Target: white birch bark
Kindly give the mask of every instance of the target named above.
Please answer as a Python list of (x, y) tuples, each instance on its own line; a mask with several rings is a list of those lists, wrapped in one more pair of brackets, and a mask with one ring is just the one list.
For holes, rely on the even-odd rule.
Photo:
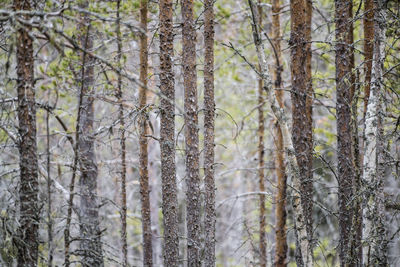
[(384, 52), (385, 44), (385, 29), (384, 25), (386, 16), (382, 0), (375, 0), (374, 28), (375, 34), (374, 40), (373, 57), (371, 79), (371, 89), (370, 96), (367, 108), (365, 124), (365, 147), (363, 167), (363, 181), (365, 188), (363, 214), (365, 223), (363, 229), (363, 261), (365, 266), (387, 266), (387, 257), (386, 253), (387, 249), (386, 233), (384, 225), (384, 205), (383, 188), (384, 184), (382, 164), (383, 150), (382, 121), (382, 90), (381, 86), (382, 82), (383, 66), (385, 56)]

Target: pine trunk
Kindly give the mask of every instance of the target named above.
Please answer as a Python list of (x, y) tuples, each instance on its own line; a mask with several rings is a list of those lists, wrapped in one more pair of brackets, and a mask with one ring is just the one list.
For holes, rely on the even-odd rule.
[(179, 248), (178, 229), (178, 213), (177, 190), (176, 177), (175, 154), (175, 100), (174, 75), (172, 61), (173, 53), (173, 4), (172, 0), (160, 0), (160, 71), (160, 89), (163, 96), (160, 102), (161, 123), (160, 136), (161, 158), (162, 197), (163, 224), (164, 228), (164, 243), (163, 248), (164, 266), (173, 267), (178, 267)]
[(351, 45), (348, 40), (351, 40), (352, 24), (351, 12), (348, 11), (352, 6), (349, 1), (339, 0), (335, 0), (336, 41), (335, 47), (336, 53), (336, 78), (337, 100), (336, 104), (337, 118), (337, 137), (338, 169), (338, 191), (339, 213), (339, 229), (340, 233), (339, 248), (340, 266), (344, 266), (350, 262), (350, 243), (353, 209), (352, 209), (354, 172), (353, 157), (351, 149), (352, 145), (351, 111), (352, 95), (352, 52)]
[[(38, 234), (39, 224), (38, 183), (38, 165), (37, 152), (35, 95), (34, 82), (34, 68), (33, 41), (29, 34), (31, 27), (26, 24), (17, 31), (16, 48), (17, 67), (18, 121), (19, 141), (18, 146), (19, 150), (20, 184), (19, 188), (20, 208), (20, 218), (18, 232), (18, 238), (16, 242), (18, 251), (17, 260), (19, 266), (37, 266), (39, 238)], [(22, 10), (31, 11), (30, 1), (18, 0), (14, 0), (14, 7), (15, 11)], [(23, 19), (29, 19), (28, 17)]]
[(292, 105), (292, 135), (295, 152), (299, 168), (300, 182), (300, 196), (304, 219), (303, 224), (296, 224), (300, 229), (305, 228), (307, 233), (307, 240), (300, 240), (300, 242), (308, 243), (301, 247), (301, 252), (304, 266), (312, 266), (312, 174), (312, 153), (313, 149), (312, 138), (312, 97), (311, 70), (311, 45), (310, 41), (311, 37), (311, 12), (308, 1), (302, 0), (291, 0), (291, 37), (290, 41), (291, 49), (291, 67), (292, 89), (291, 93)]
[[(280, 124), (277, 120), (274, 127), (275, 137), (276, 156), (275, 158), (277, 181), (276, 206), (276, 220), (275, 231), (276, 235), (275, 264), (276, 267), (282, 267), (286, 266), (287, 250), (288, 249), (286, 237), (286, 220), (287, 216), (286, 209), (286, 194), (287, 186), (285, 166), (284, 161), (284, 146), (282, 132)], [(280, 20), (280, 10), (281, 12), (280, 0), (272, 0), (272, 42), (276, 53), (275, 60), (275, 66), (272, 73), (276, 98), (280, 108), (284, 108), (284, 99), (282, 77), (283, 66), (282, 65), (281, 37)]]
[(142, 114), (140, 122), (140, 152), (139, 161), (141, 204), (142, 225), (143, 247), (143, 266), (149, 267), (153, 266), (152, 257), (152, 237), (151, 224), (150, 201), (148, 163), (148, 143), (147, 136), (149, 132), (148, 127), (148, 121), (146, 113), (147, 97), (147, 90), (145, 87), (147, 86), (148, 66), (147, 35), (147, 0), (141, 0), (140, 16), (141, 26), (145, 33), (142, 34), (140, 38), (140, 80), (144, 87), (140, 87), (139, 96), (139, 107)]
[(205, 176), (204, 180), (205, 186), (204, 227), (205, 228), (204, 265), (211, 267), (215, 266), (215, 227), (216, 221), (215, 198), (214, 160), (214, 148), (215, 144), (214, 139), (214, 124), (215, 112), (214, 89), (214, 5), (214, 0), (205, 0), (204, 5), (204, 44), (205, 48), (204, 71), (204, 152), (204, 170)]
[(182, 30), (183, 48), (182, 63), (183, 67), (184, 87), (185, 94), (184, 101), (185, 138), (186, 170), (186, 187), (187, 219), (186, 219), (188, 234), (187, 239), (188, 266), (193, 267), (201, 266), (200, 251), (201, 245), (200, 241), (201, 233), (200, 221), (201, 217), (200, 210), (201, 206), (200, 197), (199, 157), (198, 115), (197, 90), (196, 55), (196, 35), (195, 24), (193, 16), (193, 0), (182, 0)]

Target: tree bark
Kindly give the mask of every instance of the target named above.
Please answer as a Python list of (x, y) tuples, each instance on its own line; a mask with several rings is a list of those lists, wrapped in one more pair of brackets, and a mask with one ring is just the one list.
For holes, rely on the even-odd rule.
[[(120, 184), (121, 190), (121, 232), (122, 254), (122, 263), (124, 267), (127, 267), (128, 265), (127, 224), (127, 207), (126, 184), (126, 175), (127, 171), (126, 160), (126, 148), (125, 125), (124, 114), (123, 99), (122, 82), (122, 78), (120, 74), (118, 74), (117, 86), (117, 90), (116, 95), (119, 105), (118, 106), (118, 115), (120, 123), (120, 136), (121, 158), (121, 168), (120, 172), (121, 178)], [(122, 44), (121, 32), (120, 25), (120, 8), (121, 0), (118, 0), (117, 3), (117, 53), (118, 69), (121, 70)]]
[(140, 136), (139, 141), (140, 145), (139, 150), (140, 150), (139, 161), (140, 185), (141, 201), (142, 205), (141, 209), (142, 219), (143, 253), (143, 260), (144, 266), (149, 267), (153, 266), (152, 243), (151, 218), (150, 207), (149, 173), (148, 172), (148, 144), (147, 135), (149, 134), (147, 112), (146, 114), (147, 96), (147, 91), (148, 61), (147, 38), (147, 0), (141, 0), (140, 15), (141, 26), (145, 33), (141, 34), (140, 39), (140, 80), (143, 85), (140, 89), (139, 94), (139, 107), (142, 114), (140, 121)]
[(387, 233), (385, 227), (385, 207), (383, 191), (384, 189), (384, 168), (383, 163), (384, 151), (382, 105), (383, 90), (381, 86), (383, 78), (383, 70), (385, 55), (385, 25), (386, 15), (384, 0), (375, 0), (374, 23), (374, 37), (373, 56), (371, 76), (371, 90), (367, 108), (365, 126), (365, 145), (364, 162), (363, 181), (365, 185), (365, 198), (363, 208), (363, 213), (365, 221), (363, 232), (363, 236), (365, 247), (363, 247), (363, 257), (365, 266), (388, 266), (387, 251), (388, 246)]
[(215, 266), (215, 227), (216, 221), (215, 198), (214, 160), (214, 148), (215, 144), (214, 139), (214, 124), (215, 112), (214, 89), (214, 6), (214, 0), (205, 0), (204, 5), (204, 45), (205, 49), (204, 70), (204, 155), (204, 170), (205, 176), (204, 181), (205, 185), (204, 228), (205, 228), (204, 265), (211, 267)]
[(292, 137), (299, 169), (300, 179), (300, 191), (301, 203), (304, 214), (304, 224), (297, 227), (306, 229), (307, 235), (307, 246), (302, 247), (303, 264), (306, 266), (312, 266), (313, 262), (312, 257), (312, 192), (313, 188), (312, 181), (312, 153), (313, 149), (312, 134), (312, 94), (311, 71), (311, 8), (309, 2), (304, 0), (291, 0), (291, 37), (290, 41), (291, 49), (291, 67), (292, 89), (291, 93), (292, 105)]
[(352, 5), (348, 1), (340, 0), (335, 0), (336, 45), (335, 43), (336, 57), (335, 63), (336, 65), (336, 76), (337, 98), (336, 106), (337, 116), (337, 126), (338, 180), (339, 222), (340, 239), (339, 242), (339, 254), (341, 266), (344, 266), (350, 262), (350, 242), (352, 223), (353, 209), (352, 211), (354, 171), (353, 158), (351, 149), (352, 145), (351, 114), (352, 92), (352, 52), (350, 43), (352, 32), (352, 19), (350, 15), (349, 9)]
[[(94, 99), (93, 95), (94, 87), (94, 59), (83, 52), (81, 53), (82, 61), (81, 69), (82, 73), (81, 90), (82, 100), (80, 112), (79, 128), (81, 132), (78, 140), (78, 156), (80, 164), (80, 170), (81, 174), (79, 182), (80, 196), (80, 204), (79, 217), (81, 240), (79, 253), (82, 257), (81, 260), (82, 266), (104, 266), (101, 242), (101, 233), (99, 225), (99, 206), (97, 198), (97, 178), (98, 172), (94, 144), (93, 128), (94, 120)], [(91, 51), (93, 47), (93, 38), (90, 32), (90, 18), (85, 13), (77, 26), (80, 32), (79, 39), (80, 44), (86, 51)], [(83, 8), (88, 8), (88, 2), (83, 2), (80, 7)]]
[(193, 16), (193, 0), (182, 0), (182, 28), (183, 50), (182, 60), (185, 96), (184, 101), (185, 141), (186, 167), (186, 182), (187, 218), (186, 222), (188, 231), (187, 242), (188, 266), (193, 267), (201, 265), (200, 252), (201, 245), (200, 241), (201, 233), (200, 221), (201, 217), (200, 211), (201, 207), (200, 196), (199, 157), (198, 115), (197, 92), (196, 53), (196, 35), (195, 24)]
[[(286, 210), (286, 192), (287, 186), (284, 153), (284, 146), (282, 132), (280, 124), (277, 120), (274, 127), (275, 137), (276, 156), (275, 158), (277, 181), (276, 206), (276, 220), (275, 231), (276, 235), (275, 262), (275, 267), (282, 267), (286, 266), (287, 250), (288, 249), (286, 237), (286, 219), (287, 215)], [(281, 37), (280, 20), (280, 10), (281, 12), (280, 0), (272, 0), (272, 42), (276, 53), (275, 60), (275, 66), (272, 73), (276, 98), (280, 108), (284, 109), (284, 99), (282, 77), (283, 66), (282, 65)]]
[[(258, 138), (258, 169), (259, 191), (264, 193), (265, 189), (264, 173), (265, 163), (264, 158), (265, 154), (264, 139), (264, 133), (265, 129), (264, 120), (264, 108), (265, 104), (264, 97), (263, 82), (261, 77), (258, 77), (258, 128), (257, 132)], [(260, 267), (266, 267), (267, 263), (266, 246), (266, 219), (265, 198), (265, 194), (260, 194), (259, 197), (259, 251)], [(262, 28), (262, 11), (261, 0), (258, 0), (258, 19), (257, 23), (261, 30)]]
[[(19, 152), (20, 182), (19, 190), (20, 206), (20, 218), (18, 231), (17, 248), (18, 253), (17, 258), (17, 262), (18, 266), (36, 266), (38, 261), (38, 249), (39, 241), (38, 236), (39, 222), (38, 183), (38, 165), (37, 152), (35, 95), (34, 82), (34, 66), (33, 41), (29, 34), (31, 27), (27, 25), (23, 27), (19, 28), (17, 32), (16, 47), (17, 69), (18, 121), (19, 140), (18, 144)], [(30, 11), (31, 9), (30, 1), (18, 0), (14, 0), (14, 9)]]
[(261, 70), (259, 74), (263, 80), (263, 88), (266, 92), (269, 107), (281, 127), (283, 139), (283, 146), (285, 149), (285, 157), (287, 169), (287, 175), (292, 181), (294, 190), (293, 191), (293, 201), (292, 203), (294, 211), (295, 232), (298, 251), (297, 262), (298, 266), (304, 266), (304, 263), (302, 263), (307, 260), (302, 258), (308, 255), (300, 252), (308, 250), (308, 241), (306, 227), (297, 227), (297, 225), (305, 225), (304, 218), (305, 212), (301, 203), (299, 191), (300, 187), (300, 183), (299, 166), (295, 154), (292, 139), (289, 131), (288, 122), (284, 109), (280, 107), (277, 99), (271, 96), (273, 89), (265, 53), (264, 52), (264, 48), (257, 25), (257, 19), (258, 15), (253, 3), (252, 0), (248, 0), (252, 16), (252, 25), (253, 37), (259, 63)]
[(163, 227), (164, 225), (164, 244), (163, 248), (164, 266), (178, 267), (179, 248), (178, 229), (178, 210), (175, 157), (175, 100), (174, 77), (172, 61), (173, 53), (173, 4), (172, 0), (160, 0), (159, 4), (160, 6), (160, 89), (163, 96), (160, 101), (161, 125), (160, 133), (161, 159), (162, 195)]

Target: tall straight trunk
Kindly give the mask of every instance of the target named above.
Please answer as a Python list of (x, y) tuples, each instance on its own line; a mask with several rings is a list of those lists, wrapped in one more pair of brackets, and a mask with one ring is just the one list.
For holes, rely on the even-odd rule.
[(291, 67), (292, 89), (291, 93), (292, 105), (292, 135), (297, 161), (299, 166), (301, 203), (304, 214), (304, 224), (297, 225), (297, 227), (306, 229), (307, 235), (307, 246), (303, 248), (301, 252), (304, 266), (312, 266), (312, 183), (312, 151), (313, 147), (312, 142), (312, 102), (310, 92), (312, 91), (311, 84), (311, 45), (309, 42), (311, 38), (311, 21), (311, 11), (306, 12), (309, 4), (304, 0), (291, 0), (291, 37), (290, 41), (291, 49)]
[(339, 254), (341, 267), (349, 263), (350, 242), (353, 210), (352, 210), (354, 173), (353, 158), (351, 149), (352, 145), (351, 115), (352, 91), (351, 55), (352, 53), (349, 42), (352, 28), (352, 19), (350, 15), (349, 9), (352, 5), (348, 1), (340, 0), (335, 0), (336, 45), (335, 43), (336, 57), (335, 63), (336, 65), (336, 78), (337, 100), (336, 104), (337, 118), (337, 131), (338, 175), (339, 226), (340, 235), (339, 244)]
[[(283, 137), (280, 124), (277, 120), (274, 127), (275, 137), (276, 154), (275, 158), (277, 181), (277, 191), (275, 199), (276, 203), (276, 219), (275, 232), (276, 238), (275, 260), (275, 266), (279, 267), (286, 266), (286, 258), (288, 246), (287, 247), (286, 232), (286, 219), (287, 215), (286, 210), (286, 193), (287, 185), (284, 158), (284, 148)], [(284, 108), (284, 101), (282, 77), (283, 66), (282, 65), (281, 37), (280, 20), (280, 10), (281, 12), (280, 0), (272, 0), (272, 42), (276, 53), (275, 60), (275, 66), (272, 73), (276, 98), (280, 108)]]
[(205, 232), (204, 261), (204, 265), (211, 267), (215, 266), (215, 227), (216, 221), (215, 198), (214, 160), (214, 148), (215, 144), (214, 139), (214, 122), (215, 112), (214, 89), (214, 5), (214, 0), (205, 0), (204, 5), (205, 10), (204, 15), (204, 44), (205, 48), (204, 71), (204, 152), (204, 170), (205, 176), (204, 180), (205, 186), (204, 226)]
[(374, 10), (373, 12), (374, 4), (374, 0), (366, 0), (364, 6), (364, 16), (363, 20), (364, 24), (364, 73), (365, 77), (364, 88), (363, 122), (362, 140), (358, 140), (357, 107), (357, 99), (353, 99), (353, 140), (355, 167), (354, 193), (356, 197), (355, 207), (353, 217), (353, 234), (351, 252), (352, 264), (355, 266), (362, 266), (362, 228), (363, 223), (362, 196), (362, 181), (363, 169), (361, 165), (363, 161), (363, 152), (365, 132), (365, 122), (368, 102), (370, 94), (370, 88), (373, 53), (374, 31)]
[(183, 50), (182, 60), (184, 83), (184, 113), (185, 128), (186, 182), (187, 190), (186, 194), (187, 208), (186, 220), (188, 233), (187, 242), (188, 266), (201, 266), (200, 251), (201, 245), (200, 241), (201, 233), (201, 217), (200, 210), (201, 206), (199, 166), (199, 156), (198, 115), (197, 92), (196, 55), (196, 37), (195, 22), (193, 16), (193, 0), (182, 0), (182, 28)]
[[(121, 188), (121, 232), (122, 254), (122, 262), (124, 267), (128, 267), (127, 232), (127, 207), (126, 184), (126, 174), (127, 170), (126, 163), (126, 148), (125, 125), (124, 114), (123, 101), (122, 82), (122, 78), (120, 74), (118, 74), (117, 86), (117, 90), (116, 95), (119, 105), (118, 104), (119, 111), (120, 131), (121, 163), (121, 168), (120, 172), (121, 178), (120, 184)], [(122, 42), (120, 24), (120, 8), (121, 0), (118, 0), (117, 3), (117, 53), (118, 69), (121, 69), (122, 46)]]
[(179, 248), (178, 229), (178, 212), (177, 191), (176, 176), (175, 153), (175, 99), (174, 76), (172, 61), (173, 53), (173, 4), (172, 0), (160, 0), (159, 4), (160, 27), (160, 89), (163, 96), (160, 101), (161, 125), (160, 133), (161, 159), (162, 193), (162, 206), (163, 216), (164, 238), (163, 252), (164, 262), (164, 266), (178, 267)]
[[(104, 266), (101, 242), (101, 233), (99, 225), (99, 206), (97, 198), (97, 177), (98, 173), (95, 153), (93, 132), (94, 116), (94, 99), (93, 95), (94, 77), (94, 59), (83, 52), (81, 54), (82, 60), (81, 73), (82, 71), (81, 89), (80, 93), (82, 97), (80, 112), (79, 128), (81, 132), (78, 140), (78, 155), (81, 175), (79, 180), (80, 198), (79, 220), (81, 240), (80, 245), (80, 253), (82, 266)], [(80, 45), (87, 51), (91, 51), (93, 47), (93, 38), (90, 32), (90, 18), (85, 13), (77, 26), (80, 32), (79, 41)], [(81, 3), (81, 8), (88, 8), (88, 1)]]
[(384, 182), (384, 168), (383, 164), (384, 152), (382, 105), (383, 91), (381, 84), (383, 84), (383, 69), (385, 57), (384, 49), (385, 47), (385, 26), (386, 12), (383, 0), (375, 0), (374, 23), (374, 39), (373, 56), (371, 76), (371, 90), (367, 108), (365, 126), (365, 146), (363, 180), (365, 187), (365, 199), (363, 208), (365, 222), (363, 232), (363, 237), (365, 246), (363, 249), (364, 266), (388, 266), (387, 252), (388, 246), (387, 233), (385, 227)]
[(152, 237), (151, 224), (150, 201), (149, 179), (148, 166), (148, 143), (147, 136), (149, 131), (148, 128), (148, 124), (146, 116), (147, 93), (146, 86), (147, 88), (148, 65), (147, 36), (147, 0), (141, 0), (140, 15), (141, 26), (145, 33), (141, 34), (140, 39), (140, 80), (144, 87), (140, 87), (139, 96), (139, 107), (142, 114), (140, 122), (140, 135), (139, 140), (140, 146), (139, 164), (141, 201), (142, 207), (141, 206), (142, 224), (143, 248), (143, 260), (144, 266), (149, 267), (153, 265), (152, 257)]
[[(259, 191), (264, 193), (265, 189), (264, 174), (265, 163), (264, 158), (265, 154), (264, 139), (264, 133), (265, 129), (264, 120), (264, 107), (265, 103), (264, 99), (263, 82), (261, 77), (258, 77), (258, 117), (258, 128), (257, 132), (258, 138), (258, 169)], [(259, 197), (259, 251), (260, 267), (266, 267), (267, 263), (266, 246), (266, 219), (265, 198), (265, 194), (260, 194)], [(261, 0), (258, 0), (258, 27), (262, 28), (262, 11)]]
[[(29, 34), (31, 27), (26, 25), (17, 31), (16, 47), (17, 69), (18, 121), (19, 141), (18, 146), (19, 150), (20, 184), (19, 188), (20, 208), (20, 218), (18, 231), (17, 248), (18, 253), (17, 258), (18, 266), (36, 266), (38, 259), (38, 249), (39, 241), (38, 237), (39, 215), (40, 214), (38, 202), (38, 167), (37, 152), (35, 95), (34, 82), (34, 66), (33, 41)], [(14, 0), (14, 9), (30, 11), (31, 9), (30, 1), (18, 0)]]
[(283, 141), (283, 147), (285, 147), (285, 156), (287, 171), (287, 175), (292, 181), (294, 189), (293, 194), (293, 203), (295, 228), (295, 232), (298, 254), (296, 258), (298, 266), (304, 266), (303, 262), (307, 262), (309, 254), (304, 254), (301, 252), (307, 252), (309, 246), (308, 241), (307, 232), (305, 227), (297, 227), (297, 225), (305, 225), (305, 221), (304, 216), (305, 212), (301, 203), (301, 197), (299, 193), (300, 187), (299, 165), (296, 158), (294, 150), (293, 143), (289, 130), (288, 123), (288, 119), (283, 108), (281, 108), (276, 98), (272, 97), (273, 88), (268, 67), (266, 56), (264, 52), (264, 46), (260, 36), (259, 29), (257, 25), (257, 19), (258, 15), (253, 3), (252, 0), (248, 0), (250, 6), (252, 18), (252, 27), (253, 37), (259, 63), (261, 70), (259, 74), (263, 80), (263, 90), (265, 90), (267, 95), (267, 102), (275, 118), (280, 125), (282, 131)]

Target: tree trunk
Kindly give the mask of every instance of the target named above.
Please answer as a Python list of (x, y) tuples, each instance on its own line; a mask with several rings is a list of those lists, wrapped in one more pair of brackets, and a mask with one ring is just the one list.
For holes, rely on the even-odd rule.
[(363, 249), (364, 266), (388, 266), (387, 255), (388, 240), (385, 225), (385, 211), (383, 190), (384, 188), (384, 170), (383, 161), (384, 147), (382, 119), (382, 103), (383, 91), (381, 86), (383, 77), (383, 68), (385, 56), (384, 50), (385, 46), (385, 27), (386, 13), (383, 0), (375, 0), (374, 23), (374, 39), (373, 56), (371, 76), (371, 90), (367, 108), (365, 126), (365, 146), (363, 180), (365, 187), (365, 200), (363, 208), (365, 223), (363, 231), (364, 244), (367, 244)]
[(178, 213), (177, 190), (176, 177), (175, 154), (175, 100), (174, 77), (172, 61), (173, 53), (173, 4), (172, 0), (160, 0), (160, 66), (160, 89), (163, 96), (160, 101), (161, 125), (160, 133), (161, 159), (162, 193), (162, 205), (164, 233), (164, 244), (163, 248), (164, 266), (178, 267), (179, 248), (178, 229)]
[[(261, 77), (258, 77), (258, 129), (257, 133), (258, 137), (258, 169), (259, 191), (264, 192), (265, 191), (264, 172), (265, 164), (264, 157), (265, 153), (264, 140), (264, 133), (265, 129), (264, 122), (264, 104), (265, 106), (263, 87), (263, 82)], [(265, 215), (266, 211), (265, 206), (265, 195), (260, 193), (259, 198), (259, 251), (260, 267), (266, 267), (267, 263), (266, 246), (266, 220)], [(259, 28), (262, 29), (262, 11), (261, 0), (258, 0), (258, 19), (257, 23)]]
[[(126, 162), (126, 146), (125, 127), (124, 112), (123, 101), (122, 82), (122, 78), (120, 74), (118, 74), (117, 87), (117, 91), (116, 96), (119, 104), (118, 106), (119, 110), (118, 115), (120, 123), (120, 132), (121, 162), (121, 168), (120, 172), (121, 178), (121, 232), (122, 254), (122, 262), (124, 267), (127, 267), (128, 265), (127, 224), (127, 207), (126, 184), (126, 175), (127, 171)], [(121, 69), (122, 46), (122, 42), (120, 24), (120, 8), (121, 0), (118, 0), (117, 4), (117, 59), (118, 69)]]
[(286, 115), (284, 109), (280, 107), (277, 99), (271, 96), (272, 92), (272, 83), (269, 72), (266, 56), (264, 52), (264, 46), (261, 39), (257, 25), (257, 19), (258, 15), (253, 3), (252, 0), (248, 0), (250, 6), (252, 17), (252, 25), (253, 37), (259, 63), (261, 70), (259, 74), (263, 80), (263, 90), (265, 90), (267, 95), (267, 102), (276, 120), (277, 120), (281, 127), (283, 139), (283, 147), (285, 147), (285, 155), (288, 177), (291, 178), (293, 185), (293, 203), (295, 228), (295, 232), (298, 251), (299, 251), (297, 261), (299, 266), (304, 266), (303, 257), (307, 257), (307, 254), (302, 255), (302, 251), (308, 251), (308, 241), (307, 232), (305, 227), (297, 227), (297, 225), (305, 225), (304, 216), (305, 212), (301, 204), (299, 191), (300, 187), (299, 165), (298, 165), (293, 146), (292, 138), (290, 134)]
[(312, 174), (312, 153), (313, 149), (312, 138), (312, 102), (311, 65), (311, 43), (308, 42), (311, 40), (311, 8), (309, 3), (304, 0), (291, 0), (291, 37), (290, 41), (291, 49), (291, 67), (292, 89), (291, 93), (292, 105), (292, 137), (299, 169), (300, 181), (300, 191), (301, 203), (304, 214), (304, 224), (297, 227), (306, 229), (307, 235), (307, 245), (301, 250), (304, 266), (312, 266)]
[[(16, 42), (17, 74), (18, 114), (18, 123), (19, 139), (18, 146), (19, 150), (20, 184), (19, 188), (20, 208), (20, 215), (17, 244), (18, 254), (17, 258), (18, 266), (36, 266), (38, 261), (38, 248), (39, 242), (38, 235), (39, 221), (38, 186), (38, 166), (37, 151), (36, 128), (36, 112), (35, 101), (34, 78), (34, 68), (33, 41), (29, 34), (31, 27), (24, 24), (24, 27), (18, 29)], [(14, 7), (15, 11), (22, 10), (31, 11), (30, 1), (18, 0), (14, 0)], [(23, 19), (29, 19), (28, 17)]]
[(201, 265), (200, 252), (201, 245), (200, 241), (201, 233), (200, 221), (201, 217), (200, 210), (201, 206), (200, 197), (199, 157), (199, 150), (198, 146), (199, 142), (198, 129), (198, 115), (197, 92), (196, 53), (196, 35), (195, 24), (193, 16), (193, 0), (182, 0), (182, 30), (183, 48), (182, 63), (183, 67), (184, 87), (185, 94), (184, 101), (185, 138), (186, 170), (186, 182), (187, 190), (186, 194), (187, 204), (187, 225), (188, 233), (187, 240), (188, 266), (195, 267)]
[(145, 87), (147, 87), (148, 65), (147, 36), (147, 0), (141, 0), (140, 16), (141, 26), (145, 33), (141, 34), (140, 39), (140, 80), (144, 87), (140, 87), (139, 96), (139, 107), (142, 114), (140, 121), (140, 151), (139, 162), (141, 203), (142, 203), (141, 211), (142, 217), (143, 254), (143, 258), (144, 266), (149, 267), (153, 266), (152, 255), (152, 237), (151, 224), (150, 201), (148, 163), (148, 143), (147, 136), (149, 132), (148, 127), (148, 121), (146, 109), (147, 101), (147, 91)]
[[(286, 174), (284, 160), (284, 145), (281, 127), (278, 121), (276, 121), (274, 129), (275, 135), (275, 139), (276, 155), (275, 159), (277, 180), (276, 209), (276, 221), (275, 230), (276, 234), (275, 265), (277, 267), (282, 267), (286, 266), (287, 249), (288, 249), (286, 237), (286, 219), (287, 215), (286, 210), (286, 191), (287, 187)], [(276, 53), (275, 60), (275, 66), (272, 73), (276, 98), (280, 108), (284, 108), (284, 101), (282, 77), (283, 66), (282, 65), (281, 37), (280, 20), (280, 13), (281, 9), (280, 4), (280, 0), (272, 0), (272, 42)]]
[(205, 176), (204, 180), (205, 186), (204, 229), (205, 227), (204, 266), (211, 267), (215, 266), (215, 226), (216, 222), (215, 199), (215, 194), (214, 163), (214, 148), (215, 144), (214, 139), (214, 122), (215, 112), (214, 89), (214, 5), (214, 0), (205, 0), (204, 5), (205, 10), (204, 15), (204, 44), (205, 48), (204, 71), (204, 152), (204, 170)]
[(348, 264), (350, 260), (350, 242), (352, 222), (352, 215), (353, 187), (354, 175), (353, 156), (351, 151), (352, 143), (351, 116), (352, 90), (351, 55), (352, 53), (349, 40), (351, 40), (352, 20), (349, 10), (352, 6), (349, 1), (339, 0), (335, 0), (336, 45), (335, 43), (336, 57), (336, 76), (337, 98), (336, 108), (337, 114), (337, 126), (338, 180), (339, 222), (340, 239), (339, 242), (339, 254), (341, 266)]
[[(101, 233), (99, 225), (99, 213), (98, 215), (99, 206), (97, 198), (97, 177), (98, 173), (95, 153), (93, 132), (94, 114), (94, 100), (93, 95), (94, 87), (94, 59), (82, 51), (82, 73), (81, 90), (82, 100), (80, 112), (79, 128), (81, 132), (78, 141), (78, 156), (80, 164), (80, 170), (81, 174), (79, 182), (80, 190), (80, 209), (79, 213), (81, 241), (80, 244), (80, 254), (82, 257), (82, 266), (104, 266), (101, 242)], [(77, 26), (80, 32), (79, 41), (80, 45), (87, 51), (91, 51), (93, 47), (93, 38), (90, 33), (90, 18), (85, 13)], [(84, 2), (80, 8), (88, 8), (88, 2)]]

